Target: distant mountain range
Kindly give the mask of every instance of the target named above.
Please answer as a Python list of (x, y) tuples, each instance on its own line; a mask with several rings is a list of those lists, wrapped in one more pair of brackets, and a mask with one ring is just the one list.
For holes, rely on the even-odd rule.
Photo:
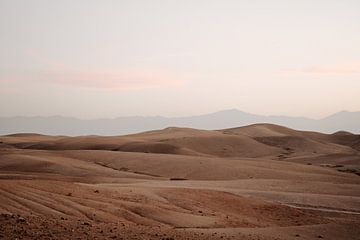
[(251, 114), (235, 109), (231, 109), (208, 114), (185, 117), (179, 117), (171, 118), (158, 116), (150, 117), (122, 117), (111, 119), (104, 119), (84, 120), (68, 117), (55, 116), (49, 117), (4, 117), (0, 118), (0, 135), (16, 133), (37, 133), (53, 135), (67, 135), (71, 136), (78, 135), (120, 135), (170, 127), (186, 127), (202, 129), (222, 129), (236, 127), (258, 123), (270, 123), (277, 124), (300, 130), (319, 131), (317, 132), (331, 133), (339, 131), (346, 131), (358, 134), (360, 133), (360, 112), (354, 112), (342, 111), (321, 119), (313, 119), (301, 117), (273, 116), (267, 116)]

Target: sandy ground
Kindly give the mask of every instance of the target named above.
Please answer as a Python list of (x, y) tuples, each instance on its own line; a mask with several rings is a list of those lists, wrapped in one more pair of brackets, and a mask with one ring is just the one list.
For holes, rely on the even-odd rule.
[(297, 131), (279, 126), (264, 124), (260, 124), (240, 128), (212, 131), (177, 128), (172, 128), (132, 135), (112, 137), (88, 136), (72, 137), (31, 134), (18, 134), (0, 137), (0, 238), (5, 239), (199, 239), (360, 239), (360, 177), (357, 172), (360, 164), (359, 136), (346, 133), (326, 134)]

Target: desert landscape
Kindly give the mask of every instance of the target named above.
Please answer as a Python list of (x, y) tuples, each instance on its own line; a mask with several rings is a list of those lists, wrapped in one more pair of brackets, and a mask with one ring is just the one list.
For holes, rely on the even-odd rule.
[(0, 240), (101, 239), (134, 240), (360, 240), (360, 1), (348, 0), (317, 1), (309, 0), (286, 1), (282, 0), (227, 1), (211, 0), (172, 1), (168, 0), (91, 0), (0, 0)]
[(255, 124), (243, 127), (212, 131), (173, 127), (131, 135), (105, 137), (99, 136), (81, 136), (77, 137), (51, 136), (29, 133), (0, 136), (0, 238), (5, 239), (199, 239), (360, 239), (360, 135), (340, 131), (333, 134), (299, 131), (273, 124)]

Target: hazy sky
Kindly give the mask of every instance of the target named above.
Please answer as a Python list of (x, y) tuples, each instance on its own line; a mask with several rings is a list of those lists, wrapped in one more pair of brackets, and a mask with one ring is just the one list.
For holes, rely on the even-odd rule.
[(35, 1), (0, 0), (0, 116), (62, 115), (83, 118), (101, 118), (132, 115), (152, 115), (179, 116), (206, 113), (224, 109), (237, 108), (251, 113), (302, 116), (318, 118), (340, 110), (360, 111), (360, 0), (354, 0), (270, 0), (232, 1), (188, 0), (145, 0), (141, 1), (133, 0), (87, 0)]

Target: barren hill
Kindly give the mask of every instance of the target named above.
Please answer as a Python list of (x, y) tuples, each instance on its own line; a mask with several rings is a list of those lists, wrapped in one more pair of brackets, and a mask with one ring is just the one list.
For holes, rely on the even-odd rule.
[(50, 136), (35, 134), (15, 134), (0, 137), (0, 234), (9, 239), (23, 237), (31, 239), (65, 238), (138, 239), (258, 239), (308, 239), (322, 238), (329, 239), (358, 239), (360, 218), (360, 179), (358, 170), (360, 165), (359, 152), (359, 135), (343, 132), (328, 134), (300, 131), (272, 124), (257, 124), (243, 127), (220, 130), (202, 130), (174, 127), (130, 135), (106, 137), (100, 136)]
[(281, 155), (285, 158), (297, 156), (322, 155), (331, 154), (357, 154), (360, 140), (360, 135), (335, 133), (336, 134), (326, 134), (313, 132), (299, 131), (277, 125), (269, 124), (257, 124), (243, 127), (221, 130), (200, 130), (188, 128), (180, 128), (172, 127), (161, 130), (152, 131), (130, 135), (109, 137), (95, 136), (68, 137), (62, 136), (49, 136), (34, 134), (22, 134), (8, 135), (1, 138), (1, 143), (16, 148), (27, 149), (54, 150), (105, 150), (129, 152), (157, 153), (202, 156), (227, 157), (262, 157), (275, 158)]

